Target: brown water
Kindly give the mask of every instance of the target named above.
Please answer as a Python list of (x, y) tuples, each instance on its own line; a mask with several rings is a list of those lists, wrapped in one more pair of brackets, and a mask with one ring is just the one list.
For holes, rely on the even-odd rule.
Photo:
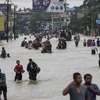
[[(74, 72), (79, 72), (83, 75), (82, 76), (87, 73), (91, 73), (93, 76), (93, 83), (99, 84), (97, 85), (100, 86), (100, 78), (99, 80), (100, 74), (100, 69), (98, 66), (98, 55), (94, 55), (93, 57), (90, 52), (91, 48), (83, 47), (82, 44), (84, 38), (88, 38), (82, 36), (81, 39), (83, 40), (81, 40), (78, 48), (77, 49), (74, 45), (74, 41), (68, 42), (68, 48), (65, 50), (56, 50), (57, 42), (58, 42), (57, 39), (52, 39), (51, 41), (53, 45), (53, 53), (51, 54), (42, 54), (41, 55), (40, 50), (28, 50), (22, 47), (20, 47), (20, 44), (24, 37), (20, 37), (19, 39), (11, 41), (8, 43), (4, 42), (0, 43), (0, 49), (1, 49), (3, 45), (10, 54), (11, 54), (11, 58), (4, 59), (0, 59), (0, 66), (2, 70), (2, 72), (6, 73), (8, 89), (8, 100), (69, 100), (69, 96), (62, 97), (62, 91), (72, 80), (72, 76)], [(13, 71), (16, 64), (16, 60), (19, 59), (25, 70), (27, 66), (28, 60), (30, 57), (37, 63), (40, 68), (41, 66), (41, 71), (37, 78), (38, 80), (35, 82), (31, 83), (28, 78), (28, 73), (26, 72), (23, 75), (23, 81), (20, 83), (12, 81), (14, 80), (14, 75), (15, 75), (14, 71)], [(100, 98), (99, 96), (97, 100), (100, 100)], [(100, 48), (98, 48), (99, 49), (100, 51)]]

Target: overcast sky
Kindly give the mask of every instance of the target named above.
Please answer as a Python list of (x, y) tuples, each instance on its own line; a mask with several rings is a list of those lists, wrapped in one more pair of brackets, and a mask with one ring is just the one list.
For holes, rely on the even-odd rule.
[[(32, 8), (32, 0), (8, 0), (11, 1), (16, 5), (18, 5), (18, 8), (25, 8), (23, 7), (28, 8)], [(67, 0), (67, 2), (69, 5), (69, 7), (72, 7), (81, 5), (83, 2), (83, 0)], [(5, 3), (3, 2), (7, 0), (0, 0), (0, 3)]]

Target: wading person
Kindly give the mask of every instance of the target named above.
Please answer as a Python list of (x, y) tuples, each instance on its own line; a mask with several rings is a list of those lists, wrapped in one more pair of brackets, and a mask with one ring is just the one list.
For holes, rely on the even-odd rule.
[(37, 74), (36, 69), (37, 69), (37, 65), (30, 57), (29, 62), (27, 66), (27, 70), (29, 74), (29, 78), (30, 80), (34, 80), (35, 82)]
[(74, 73), (73, 75), (73, 79), (74, 81), (69, 84), (63, 91), (63, 94), (64, 96), (68, 94), (70, 95), (70, 100), (91, 100), (89, 98), (88, 91), (86, 87), (86, 86), (81, 85), (82, 81), (82, 78), (80, 73)]
[(87, 44), (86, 39), (84, 39), (83, 45), (85, 48)]
[(0, 71), (0, 100), (1, 100), (1, 95), (3, 91), (4, 100), (7, 100), (7, 89), (6, 78), (5, 74), (1, 72), (1, 68)]
[(91, 54), (94, 55), (96, 54), (96, 50), (98, 53), (98, 49), (94, 46), (92, 46), (91, 50)]
[(18, 80), (22, 80), (22, 73), (24, 72), (23, 67), (20, 63), (20, 61), (18, 59), (16, 62), (17, 64), (14, 69), (14, 70), (16, 73), (14, 81)]
[(77, 38), (75, 41), (75, 46), (78, 47), (79, 41)]
[(100, 91), (97, 85), (92, 83), (92, 75), (91, 74), (88, 74), (84, 75), (84, 77), (85, 83), (83, 85), (87, 86), (87, 87), (89, 94), (90, 100), (96, 100), (96, 95), (100, 95)]

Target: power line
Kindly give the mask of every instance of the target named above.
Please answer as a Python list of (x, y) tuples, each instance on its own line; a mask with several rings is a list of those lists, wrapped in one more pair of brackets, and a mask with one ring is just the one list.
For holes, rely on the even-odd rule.
[(33, 2), (31, 1), (12, 1), (15, 2)]
[[(27, 0), (23, 1), (25, 0), (18, 1), (16, 0), (11, 2), (33, 2), (31, 1), (25, 1)], [(0, 0), (0, 4), (2, 2), (4, 2), (4, 0)]]

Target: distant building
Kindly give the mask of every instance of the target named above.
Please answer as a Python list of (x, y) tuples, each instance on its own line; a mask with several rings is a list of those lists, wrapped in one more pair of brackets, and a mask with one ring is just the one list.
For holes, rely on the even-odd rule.
[(18, 19), (19, 17), (21, 21), (22, 20), (23, 20), (27, 18), (27, 20), (30, 20), (32, 16), (33, 13), (31, 12), (17, 12)]
[(75, 8), (67, 8), (67, 15), (72, 16), (74, 13), (75, 15)]

